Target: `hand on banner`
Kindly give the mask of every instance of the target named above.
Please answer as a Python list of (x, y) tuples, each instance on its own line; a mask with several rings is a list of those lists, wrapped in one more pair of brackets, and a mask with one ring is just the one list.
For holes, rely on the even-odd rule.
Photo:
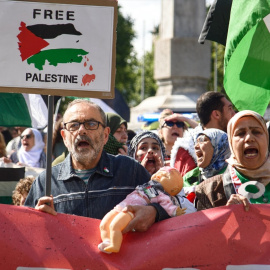
[(156, 209), (152, 206), (129, 205), (126, 207), (124, 212), (129, 212), (127, 211), (134, 213), (134, 217), (123, 231), (123, 233), (125, 233), (131, 231), (135, 231), (144, 232), (148, 230), (153, 224), (155, 221), (156, 213)]
[(241, 195), (237, 194), (232, 194), (226, 205), (229, 206), (227, 205), (243, 204), (244, 206), (245, 211), (249, 211), (249, 204), (250, 204), (247, 198)]
[(46, 196), (42, 197), (39, 199), (37, 204), (35, 208), (37, 210), (54, 215), (57, 215), (57, 213), (54, 208), (53, 198), (52, 195), (50, 197)]

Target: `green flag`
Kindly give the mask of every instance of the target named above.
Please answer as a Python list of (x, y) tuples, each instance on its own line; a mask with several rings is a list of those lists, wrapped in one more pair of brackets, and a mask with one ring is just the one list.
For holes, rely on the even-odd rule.
[(29, 94), (7, 93), (0, 93), (0, 126), (10, 127), (15, 126), (21, 126), (37, 128), (41, 129), (47, 126), (48, 119), (48, 110), (41, 96), (37, 94)]
[(225, 46), (226, 45), (226, 41), (229, 23), (230, 17), (230, 13), (232, 2), (232, 0), (213, 0), (213, 1), (209, 10), (199, 37), (198, 41), (200, 44), (204, 44), (205, 40), (209, 40), (214, 41), (221, 44)]
[(270, 100), (270, 14), (270, 0), (237, 0), (232, 3), (231, 13), (224, 60), (224, 87), (228, 96), (239, 111), (247, 109), (254, 110), (263, 116)]

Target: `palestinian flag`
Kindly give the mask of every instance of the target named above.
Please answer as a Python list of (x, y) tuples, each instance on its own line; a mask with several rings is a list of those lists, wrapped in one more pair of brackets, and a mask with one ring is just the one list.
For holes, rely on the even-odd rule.
[(41, 129), (47, 126), (48, 120), (48, 110), (46, 105), (41, 96), (37, 94), (28, 94), (6, 93), (0, 93), (0, 126), (10, 127), (15, 126), (20, 126), (31, 127)]
[(3, 204), (12, 204), (12, 195), (17, 183), (21, 179), (25, 177), (25, 167), (20, 167), (16, 165), (12, 167), (8, 168), (4, 167), (0, 167), (0, 203)]
[(232, 0), (214, 0), (209, 10), (200, 35), (198, 41), (200, 44), (204, 44), (205, 40), (209, 40), (214, 41), (221, 44), (225, 46), (226, 42), (227, 35), (230, 17), (230, 13), (232, 2)]
[(253, 110), (263, 115), (270, 101), (270, 16), (270, 0), (236, 0), (232, 4), (229, 27), (224, 60), (224, 86), (227, 94), (237, 109), (240, 110), (248, 109)]
[[(79, 63), (83, 60), (83, 56), (89, 54), (85, 50), (73, 47), (80, 41), (77, 39), (73, 41), (74, 43), (69, 45), (74, 48), (60, 48), (48, 49), (52, 41), (62, 35), (78, 36), (83, 35), (75, 29), (74, 25), (70, 23), (66, 24), (49, 25), (43, 24), (32, 25), (28, 26), (22, 21), (19, 28), (20, 32), (17, 37), (19, 41), (18, 43), (22, 61), (28, 60), (27, 61), (28, 64), (34, 64), (35, 68), (42, 70), (45, 63), (47, 59), (50, 65), (56, 66), (61, 63), (63, 64), (68, 63)], [(61, 43), (66, 45), (64, 38)]]

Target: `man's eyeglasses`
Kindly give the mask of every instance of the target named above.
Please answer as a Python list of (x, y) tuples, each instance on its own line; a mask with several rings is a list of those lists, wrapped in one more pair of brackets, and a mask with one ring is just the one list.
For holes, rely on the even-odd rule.
[(105, 128), (105, 124), (104, 126), (101, 122), (97, 121), (90, 120), (92, 121), (79, 122), (71, 121), (73, 122), (64, 123), (64, 128), (69, 131), (75, 131), (79, 129), (81, 125), (84, 125), (84, 128), (87, 130), (97, 130), (99, 127), (100, 124), (103, 128)]
[(165, 121), (163, 125), (162, 124), (162, 129), (164, 126), (173, 127), (175, 125), (179, 128), (184, 128), (185, 124), (184, 122), (179, 122), (181, 121), (176, 122), (170, 121)]
[(32, 136), (32, 134), (26, 134), (28, 135), (23, 135), (19, 136), (21, 137), (21, 139), (27, 138), (25, 139), (30, 139)]

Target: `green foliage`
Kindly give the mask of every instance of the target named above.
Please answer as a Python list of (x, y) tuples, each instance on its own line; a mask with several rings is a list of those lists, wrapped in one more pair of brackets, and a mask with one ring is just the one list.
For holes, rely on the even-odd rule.
[[(138, 70), (136, 86), (136, 92), (139, 97), (139, 101), (141, 101), (141, 99), (142, 79), (144, 78), (144, 98), (142, 99), (145, 99), (156, 94), (157, 88), (156, 80), (154, 78), (154, 51), (152, 48), (152, 51), (148, 52), (145, 53), (145, 56), (140, 59), (140, 69)], [(142, 73), (144, 69), (144, 75), (142, 78)]]
[(68, 104), (69, 103), (74, 100), (74, 98), (67, 96), (64, 97), (64, 95), (61, 99), (60, 107), (59, 108), (59, 112), (63, 115), (67, 108)]
[[(218, 92), (222, 92), (224, 93), (223, 87), (224, 71), (224, 54), (225, 48), (223, 45), (215, 43), (216, 42), (211, 42), (211, 77), (208, 82), (208, 90), (210, 91), (214, 91), (214, 86), (215, 62), (215, 58), (217, 54), (217, 79), (218, 77), (217, 84), (217, 90)], [(217, 48), (216, 46), (217, 44)]]
[(118, 14), (117, 36), (116, 53), (116, 77), (115, 86), (122, 94), (127, 103), (131, 106), (135, 106), (141, 102), (142, 76), (143, 65), (144, 67), (144, 98), (146, 98), (155, 95), (157, 88), (153, 73), (154, 73), (154, 51), (146, 52), (145, 56), (138, 60), (136, 54), (132, 45), (132, 42), (136, 35), (133, 29), (133, 20), (129, 16), (124, 18), (121, 12), (121, 7), (119, 7)]
[(136, 80), (138, 69), (138, 65), (139, 65), (132, 43), (133, 40), (136, 36), (133, 26), (134, 22), (129, 16), (125, 18), (121, 12), (121, 7), (119, 7), (118, 10), (117, 38), (116, 47), (116, 71), (115, 86), (122, 94), (124, 98), (128, 104), (134, 100), (138, 100), (135, 94), (135, 88)]
[[(121, 12), (121, 8), (119, 5), (118, 10), (117, 38), (116, 45), (116, 71), (115, 86), (120, 92), (129, 106), (135, 106), (141, 102), (142, 70), (143, 62), (143, 58), (138, 60), (137, 56), (134, 50), (132, 43), (133, 40), (136, 36), (133, 26), (134, 22), (129, 16), (125, 17), (123, 15)], [(144, 98), (155, 95), (157, 87), (156, 83), (153, 77), (154, 67), (154, 54), (153, 50), (150, 52), (146, 52), (144, 60), (145, 73), (144, 77), (145, 85), (145, 93)], [(61, 104), (60, 111), (64, 111), (70, 99), (66, 98)]]
[(217, 90), (218, 92), (222, 92), (227, 98), (229, 101), (230, 99), (227, 95), (223, 86), (224, 72), (224, 57), (225, 47), (222, 45), (215, 42), (211, 42), (211, 77), (208, 82), (208, 91), (214, 91), (214, 84), (215, 64), (215, 58), (217, 54), (217, 78), (218, 76), (217, 85)]

